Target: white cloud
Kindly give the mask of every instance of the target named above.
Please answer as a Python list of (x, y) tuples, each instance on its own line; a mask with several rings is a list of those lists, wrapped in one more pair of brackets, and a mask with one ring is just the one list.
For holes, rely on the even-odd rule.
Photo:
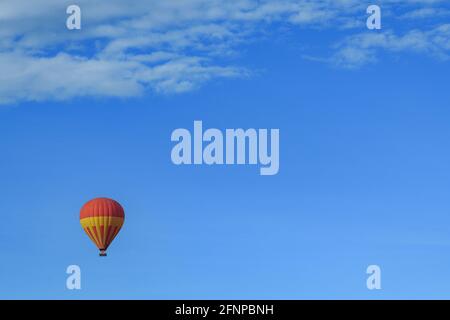
[(421, 8), (409, 11), (399, 16), (400, 19), (419, 19), (432, 18), (448, 16), (450, 15), (450, 10), (442, 8), (427, 7), (425, 8)]
[(371, 63), (376, 61), (377, 51), (382, 50), (395, 53), (408, 51), (409, 52), (424, 53), (438, 58), (442, 60), (450, 60), (450, 24), (445, 24), (426, 31), (417, 30), (412, 30), (402, 35), (397, 35), (390, 31), (379, 33), (367, 32), (352, 36), (343, 41), (336, 46), (337, 50), (335, 54), (327, 61), (339, 66), (351, 68), (359, 67), (367, 63)]
[[(359, 19), (365, 15), (365, 5), (358, 0), (175, 0), (168, 1), (152, 0), (79, 0), (75, 2), (82, 8), (82, 31), (69, 31), (65, 28), (66, 6), (73, 3), (57, 0), (42, 0), (35, 2), (24, 0), (0, 1), (0, 104), (28, 101), (42, 101), (50, 99), (67, 99), (79, 96), (110, 96), (125, 97), (141, 95), (149, 90), (163, 93), (182, 92), (194, 89), (211, 79), (222, 78), (244, 77), (250, 73), (246, 68), (223, 63), (221, 58), (237, 51), (241, 45), (253, 39), (257, 33), (271, 23), (275, 22), (303, 28), (308, 27), (356, 28), (361, 26)], [(445, 25), (430, 32), (417, 30), (400, 37), (391, 33), (353, 36), (339, 46), (332, 60), (339, 65), (350, 66), (360, 65), (376, 60), (376, 52), (380, 49), (395, 51), (411, 49), (445, 57), (448, 49), (448, 35)], [(430, 8), (443, 2), (438, 0), (383, 0), (384, 5), (425, 5)]]
[[(245, 75), (247, 71), (237, 68), (229, 67), (209, 66), (204, 59), (196, 57), (175, 57), (161, 53), (145, 56), (139, 56), (132, 60), (113, 60), (79, 57), (62, 53), (52, 57), (36, 57), (15, 53), (1, 53), (0, 58), (0, 64), (2, 68), (0, 75), (0, 103), (12, 103), (16, 101), (26, 100), (39, 101), (46, 100), (50, 97), (57, 100), (62, 100), (80, 96), (96, 96), (127, 97), (141, 95), (145, 89), (150, 88), (162, 93), (181, 92), (191, 90), (211, 78), (226, 77), (233, 77)], [(141, 62), (158, 62), (153, 66), (147, 66)]]

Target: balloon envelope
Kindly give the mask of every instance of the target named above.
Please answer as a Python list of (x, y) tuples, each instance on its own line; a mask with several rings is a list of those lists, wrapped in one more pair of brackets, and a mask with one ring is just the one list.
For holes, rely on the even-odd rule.
[(82, 227), (93, 243), (97, 246), (100, 251), (100, 256), (106, 256), (106, 250), (117, 235), (121, 228), (124, 222), (124, 211), (121, 205), (117, 201), (106, 198), (97, 198), (87, 202), (81, 209), (80, 214), (80, 222)]

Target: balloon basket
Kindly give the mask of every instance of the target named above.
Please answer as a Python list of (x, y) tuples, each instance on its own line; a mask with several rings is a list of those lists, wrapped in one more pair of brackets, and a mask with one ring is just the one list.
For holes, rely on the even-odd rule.
[(99, 256), (102, 257), (106, 257), (107, 255), (106, 250), (100, 250)]

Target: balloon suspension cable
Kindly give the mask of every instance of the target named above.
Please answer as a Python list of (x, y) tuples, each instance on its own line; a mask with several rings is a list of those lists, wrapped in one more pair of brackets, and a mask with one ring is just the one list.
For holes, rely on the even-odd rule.
[(100, 249), (100, 251), (99, 256), (104, 257), (108, 256), (107, 255), (106, 250), (104, 249)]

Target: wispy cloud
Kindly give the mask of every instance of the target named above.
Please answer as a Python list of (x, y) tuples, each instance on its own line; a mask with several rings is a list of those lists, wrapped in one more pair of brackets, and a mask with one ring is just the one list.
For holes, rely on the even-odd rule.
[[(164, 93), (177, 93), (195, 89), (211, 79), (245, 77), (251, 73), (243, 66), (237, 66), (221, 58), (239, 51), (240, 46), (257, 37), (259, 31), (273, 23), (288, 24), (296, 28), (342, 28), (359, 30), (365, 11), (364, 4), (357, 0), (181, 0), (168, 1), (150, 0), (146, 1), (138, 0), (78, 0), (77, 4), (82, 8), (82, 31), (68, 31), (65, 27), (65, 10), (68, 3), (58, 0), (42, 0), (35, 5), (26, 0), (0, 1), (0, 104), (24, 101), (41, 101), (51, 99), (67, 99), (79, 96), (112, 96), (125, 97), (141, 95), (149, 90)], [(396, 51), (411, 50), (423, 52), (444, 58), (448, 56), (448, 24), (428, 31), (414, 30), (400, 36), (390, 32), (378, 34), (357, 34), (339, 42), (332, 57), (324, 60), (341, 66), (354, 67), (375, 61), (378, 50)], [(427, 15), (438, 9), (442, 2), (437, 0), (418, 0), (414, 1), (384, 0), (385, 6), (402, 5), (410, 15)]]
[(450, 24), (444, 24), (427, 31), (412, 30), (402, 35), (398, 35), (391, 31), (379, 33), (367, 32), (351, 36), (336, 45), (336, 52), (329, 58), (324, 60), (335, 65), (347, 68), (356, 68), (368, 63), (372, 63), (377, 61), (377, 53), (381, 50), (394, 53), (409, 52), (424, 53), (442, 60), (450, 60)]
[(449, 9), (441, 8), (429, 7), (425, 7), (427, 8), (421, 8), (409, 11), (399, 16), (400, 19), (419, 19), (432, 18), (448, 16), (450, 15), (450, 11)]

